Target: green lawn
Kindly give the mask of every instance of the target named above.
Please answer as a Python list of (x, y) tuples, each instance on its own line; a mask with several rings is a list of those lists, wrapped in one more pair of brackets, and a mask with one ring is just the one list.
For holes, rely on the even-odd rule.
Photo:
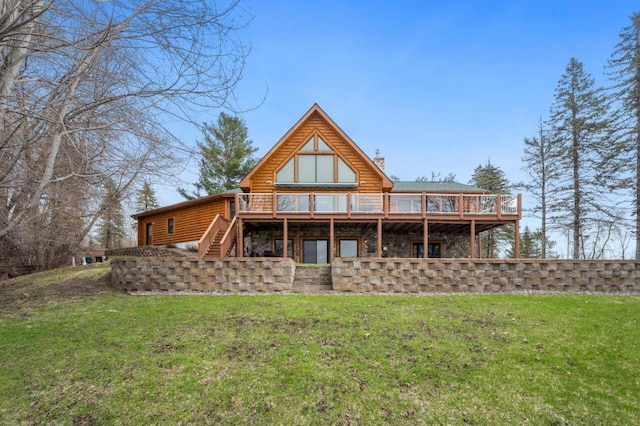
[(0, 424), (341, 424), (524, 424), (547, 425), (584, 424), (640, 424), (640, 296), (568, 295), (342, 296), (267, 295), (247, 296), (132, 296), (111, 292), (97, 294), (56, 301), (50, 294), (46, 302), (15, 308), (4, 306), (0, 321)]

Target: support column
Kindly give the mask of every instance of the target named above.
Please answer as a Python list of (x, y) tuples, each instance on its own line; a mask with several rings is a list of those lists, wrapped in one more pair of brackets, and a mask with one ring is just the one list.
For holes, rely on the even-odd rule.
[(288, 219), (284, 217), (283, 222), (283, 257), (286, 258), (288, 253)]
[(332, 217), (330, 220), (329, 227), (330, 225), (329, 234), (329, 263), (332, 263), (334, 259), (334, 252), (335, 248), (334, 237), (334, 220)]
[(244, 257), (244, 249), (243, 242), (244, 244), (243, 237), (244, 239), (243, 232), (243, 221), (242, 219), (238, 219), (236, 241), (236, 256), (241, 258)]
[(516, 220), (515, 223), (514, 238), (515, 236), (514, 247), (514, 255), (516, 259), (520, 258), (520, 239), (519, 224), (519, 220)]
[(470, 227), (470, 258), (475, 258), (475, 252), (476, 248), (475, 241), (476, 243), (475, 230), (475, 220), (471, 220)]
[(380, 258), (382, 257), (382, 220), (378, 218), (377, 223), (377, 257)]
[(424, 217), (423, 222), (423, 258), (428, 258), (428, 219)]

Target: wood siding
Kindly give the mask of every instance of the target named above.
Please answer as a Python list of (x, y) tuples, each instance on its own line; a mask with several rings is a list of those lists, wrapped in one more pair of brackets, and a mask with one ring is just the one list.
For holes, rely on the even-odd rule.
[[(158, 245), (191, 241), (196, 241), (200, 239), (217, 213), (229, 219), (230, 209), (229, 203), (232, 199), (218, 199), (205, 204), (201, 204), (172, 211), (164, 212), (139, 219), (138, 224), (138, 246), (146, 245), (146, 223), (153, 223), (152, 240), (152, 245)], [(173, 218), (174, 222), (174, 234), (168, 234), (167, 229), (167, 223), (169, 218)]]
[[(352, 169), (356, 172), (357, 188), (340, 188), (312, 189), (313, 192), (352, 192), (375, 193), (382, 192), (382, 180), (378, 172), (365, 162), (349, 141), (345, 140), (335, 129), (324, 120), (319, 113), (315, 112), (270, 156), (269, 161), (256, 170), (252, 177), (250, 185), (250, 193), (270, 193), (276, 190), (274, 184), (277, 170), (289, 160), (299, 149), (316, 131)], [(310, 192), (303, 188), (277, 188), (278, 192)]]

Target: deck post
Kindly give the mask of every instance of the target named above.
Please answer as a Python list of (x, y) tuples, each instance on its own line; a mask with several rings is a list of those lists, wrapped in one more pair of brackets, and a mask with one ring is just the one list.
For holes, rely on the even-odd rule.
[(380, 258), (382, 257), (382, 220), (378, 218), (377, 223), (377, 257)]
[(423, 258), (428, 258), (428, 219), (424, 217), (423, 222)]
[(475, 219), (472, 219), (470, 225), (470, 258), (474, 258), (476, 257), (475, 252), (476, 248), (475, 247), (476, 238), (475, 240)]
[(241, 258), (244, 257), (243, 236), (243, 220), (239, 218), (238, 219), (237, 229), (236, 244), (236, 256)]
[(516, 259), (520, 259), (520, 239), (519, 224), (519, 220), (515, 220), (515, 224), (514, 239), (515, 237), (514, 246), (514, 255)]
[(330, 217), (329, 228), (329, 263), (332, 263), (334, 259), (335, 242), (334, 241), (334, 219)]
[(288, 219), (285, 217), (283, 220), (283, 256), (281, 257), (287, 258), (288, 256)]

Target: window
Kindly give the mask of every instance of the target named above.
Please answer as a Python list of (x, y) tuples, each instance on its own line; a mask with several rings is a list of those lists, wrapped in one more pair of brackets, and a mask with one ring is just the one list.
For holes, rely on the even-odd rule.
[(339, 257), (358, 257), (358, 239), (341, 239), (339, 242)]
[(338, 167), (338, 182), (343, 183), (347, 183), (356, 182), (356, 177), (355, 173), (342, 159), (338, 157), (337, 159)]
[(174, 232), (174, 220), (173, 218), (169, 218), (167, 221), (167, 233), (169, 234), (173, 234)]
[(294, 183), (294, 158), (290, 159), (276, 174), (276, 182), (285, 183)]
[(276, 171), (276, 184), (329, 184), (334, 183), (355, 185), (357, 181), (357, 177), (355, 171), (336, 153), (332, 149), (320, 136), (316, 134), (309, 139), (305, 143), (296, 154), (285, 163), (280, 169)]
[[(442, 242), (428, 242), (428, 258), (442, 258)], [(424, 250), (424, 244), (421, 242), (412, 242), (411, 247), (412, 245), (412, 251), (411, 256), (414, 258), (423, 258)]]
[(145, 226), (145, 245), (152, 245), (153, 243), (153, 223), (146, 223)]

